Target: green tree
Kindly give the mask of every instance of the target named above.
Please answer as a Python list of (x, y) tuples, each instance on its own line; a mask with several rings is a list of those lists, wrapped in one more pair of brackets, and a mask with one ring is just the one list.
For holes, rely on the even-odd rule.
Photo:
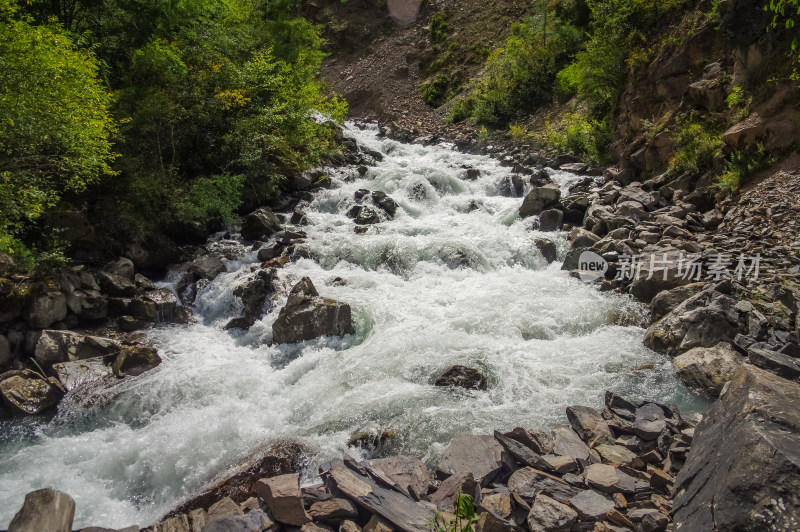
[(9, 0), (0, 0), (0, 232), (6, 241), (21, 231), (27, 223), (39, 217), (45, 208), (53, 204), (66, 192), (81, 191), (104, 175), (112, 174), (111, 163), (115, 157), (112, 142), (115, 126), (110, 111), (112, 96), (99, 78), (99, 63), (90, 51), (78, 49), (67, 34), (57, 24), (33, 25), (30, 19), (20, 15), (16, 3)]

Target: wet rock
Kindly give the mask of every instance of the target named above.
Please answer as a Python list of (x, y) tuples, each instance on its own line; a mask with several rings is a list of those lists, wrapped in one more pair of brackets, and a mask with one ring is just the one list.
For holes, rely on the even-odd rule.
[(556, 246), (554, 242), (550, 240), (542, 238), (538, 238), (534, 240), (534, 244), (538, 251), (540, 252), (547, 263), (550, 264), (557, 260), (557, 250)]
[(131, 301), (128, 307), (129, 314), (135, 318), (149, 322), (155, 322), (157, 318), (156, 307), (154, 302), (136, 298)]
[(744, 357), (728, 343), (722, 342), (710, 348), (697, 347), (692, 349), (674, 358), (673, 363), (676, 368), (679, 378), (689, 387), (700, 389), (712, 397), (716, 397), (720, 394), (725, 383), (729, 381), (744, 361)]
[(478, 169), (474, 168), (467, 168), (465, 174), (463, 178), (464, 179), (472, 181), (476, 180), (480, 177), (481, 173), (482, 172)]
[(272, 284), (274, 280), (275, 270), (268, 270), (262, 269), (257, 271), (253, 278), (243, 283), (235, 288), (233, 294), (242, 301), (244, 310), (244, 322), (248, 328), (262, 317), (265, 311), (265, 304), (269, 295), (273, 290)]
[(75, 509), (75, 501), (68, 495), (50, 488), (46, 488), (28, 493), (22, 507), (15, 515), (8, 527), (8, 532), (71, 532)]
[(174, 321), (178, 306), (178, 299), (172, 291), (166, 288), (156, 288), (145, 293), (142, 300), (150, 302), (154, 305), (156, 321), (169, 322)]
[(309, 277), (305, 277), (295, 285), (290, 293), (286, 304), (272, 328), (274, 342), (280, 344), (301, 342), (324, 336), (344, 336), (350, 334), (355, 334), (355, 328), (352, 321), (350, 305), (320, 297)]
[(569, 531), (578, 518), (577, 512), (568, 506), (541, 493), (537, 495), (527, 519), (528, 527), (531, 532), (546, 532)]
[(354, 222), (359, 225), (368, 225), (375, 224), (380, 222), (380, 218), (377, 212), (372, 208), (359, 205), (354, 206), (348, 211), (347, 216), (354, 219)]
[(110, 364), (113, 359), (113, 355), (110, 357), (98, 357), (54, 364), (52, 367), (58, 379), (67, 391), (74, 389), (82, 385), (112, 376), (113, 374)]
[(499, 192), (501, 196), (510, 197), (521, 197), (524, 189), (524, 183), (522, 177), (518, 175), (511, 175), (503, 178), (499, 184)]
[(519, 210), (519, 214), (523, 218), (534, 215), (538, 215), (544, 210), (558, 203), (561, 196), (560, 191), (557, 185), (547, 185), (540, 187), (534, 187), (528, 194), (523, 201), (522, 205)]
[(569, 426), (554, 426), (552, 430), (553, 440), (553, 453), (562, 456), (568, 456), (577, 460), (588, 460), (589, 456), (589, 448), (581, 439), (579, 435)]
[(647, 403), (636, 410), (636, 416), (633, 426), (633, 430), (637, 436), (646, 441), (658, 439), (658, 437), (666, 427), (665, 413), (659, 405), (652, 403)]
[(604, 464), (592, 464), (586, 467), (585, 472), (586, 481), (588, 485), (604, 493), (616, 493), (631, 494), (635, 492), (635, 479), (616, 468), (610, 465)]
[(288, 474), (259, 480), (255, 485), (255, 489), (261, 499), (265, 501), (270, 510), (270, 514), (276, 521), (289, 525), (300, 526), (312, 520), (305, 511), (299, 484), (299, 474)]
[(437, 468), (446, 474), (463, 473), (472, 473), (476, 481), (483, 486), (488, 486), (501, 471), (503, 467), (503, 448), (493, 436), (466, 436), (454, 438), (442, 457)]
[(31, 328), (42, 329), (49, 327), (53, 324), (66, 318), (67, 314), (66, 296), (60, 292), (48, 292), (34, 297), (28, 306), (25, 314), (28, 324)]
[(371, 195), (374, 204), (381, 208), (390, 218), (393, 218), (396, 214), (398, 207), (397, 203), (385, 193), (381, 191), (373, 191)]
[(435, 386), (446, 387), (455, 386), (467, 389), (486, 390), (487, 386), (487, 378), (479, 371), (475, 369), (466, 367), (462, 365), (456, 365), (449, 368), (437, 378), (434, 384)]
[(563, 222), (563, 217), (564, 213), (560, 210), (556, 209), (548, 209), (543, 211), (539, 215), (539, 230), (546, 232), (555, 231), (561, 229)]
[(584, 490), (569, 500), (570, 504), (576, 509), (581, 520), (590, 521), (598, 521), (603, 519), (608, 511), (614, 508), (614, 502), (608, 497), (593, 490)]
[(577, 249), (591, 247), (598, 242), (601, 238), (597, 235), (591, 232), (581, 228), (575, 228), (570, 232), (569, 239), (572, 249)]
[(242, 237), (247, 240), (264, 240), (280, 230), (281, 228), (280, 220), (269, 208), (263, 207), (251, 213), (245, 217), (242, 224), (241, 233)]
[(43, 330), (36, 345), (35, 356), (40, 365), (45, 368), (57, 363), (92, 358), (118, 352), (121, 347), (111, 339), (102, 337), (83, 335), (68, 331)]
[(675, 481), (674, 522), (679, 530), (795, 530), (800, 519), (800, 410), (797, 399), (800, 394), (800, 385), (755, 367), (743, 365), (695, 429), (691, 452)]
[(32, 415), (40, 413), (57, 404), (63, 396), (64, 392), (55, 378), (44, 379), (31, 371), (25, 370), (19, 374), (0, 380), (0, 395), (13, 412), (19, 414)]
[(221, 259), (208, 254), (191, 261), (169, 267), (171, 274), (178, 277), (178, 281), (176, 285), (176, 290), (184, 304), (189, 305), (193, 303), (195, 299), (197, 290), (196, 284), (201, 281), (211, 281), (226, 271), (225, 265)]
[(133, 332), (149, 328), (153, 326), (153, 322), (144, 319), (136, 318), (132, 316), (125, 315), (118, 318), (116, 322), (118, 329), (123, 332)]
[(257, 259), (261, 262), (265, 262), (278, 257), (282, 254), (284, 247), (281, 243), (275, 243), (259, 250), (257, 255)]
[(593, 409), (585, 406), (571, 406), (566, 409), (567, 417), (573, 429), (584, 442), (593, 443), (612, 442), (614, 438), (608, 425), (601, 415)]
[(142, 346), (126, 346), (116, 355), (111, 365), (112, 372), (118, 377), (133, 376), (137, 376), (158, 366), (162, 361), (154, 348)]

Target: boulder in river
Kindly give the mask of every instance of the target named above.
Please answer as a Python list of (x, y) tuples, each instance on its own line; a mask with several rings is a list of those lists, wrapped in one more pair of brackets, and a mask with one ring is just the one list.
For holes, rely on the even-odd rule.
[(691, 451), (675, 481), (674, 518), (678, 530), (796, 530), (800, 521), (800, 402), (800, 385), (749, 365), (743, 364), (695, 429)]
[(263, 207), (251, 213), (245, 217), (242, 224), (241, 233), (242, 237), (247, 240), (254, 240), (265, 239), (281, 229), (280, 221), (277, 216), (269, 208)]
[(169, 267), (171, 273), (179, 278), (176, 286), (176, 290), (184, 304), (191, 305), (195, 300), (197, 289), (196, 282), (203, 280), (211, 281), (226, 270), (225, 264), (220, 258), (210, 255), (205, 255), (191, 261)]
[(14, 413), (31, 415), (40, 413), (57, 404), (64, 395), (64, 391), (56, 379), (52, 377), (45, 379), (35, 372), (29, 370), (13, 371), (0, 375), (0, 395)]
[(436, 379), (434, 385), (442, 387), (456, 386), (468, 389), (485, 390), (487, 386), (487, 378), (478, 370), (461, 365), (455, 365), (449, 368)]
[(50, 488), (46, 488), (27, 493), (22, 507), (16, 514), (8, 526), (9, 532), (33, 532), (37, 531), (58, 532), (71, 532), (75, 511), (75, 501), (68, 495)]
[(523, 218), (530, 216), (539, 214), (546, 209), (557, 204), (561, 196), (559, 187), (556, 185), (547, 185), (539, 187), (534, 187), (524, 199), (522, 205), (519, 210), (519, 214)]
[(678, 377), (688, 386), (699, 389), (714, 397), (719, 396), (726, 382), (730, 380), (744, 361), (744, 357), (728, 343), (721, 342), (716, 345), (708, 348), (700, 347), (694, 348), (674, 358), (673, 363), (677, 370)]
[(273, 341), (278, 344), (297, 343), (324, 336), (343, 336), (356, 333), (351, 314), (351, 307), (347, 304), (320, 297), (309, 277), (305, 277), (296, 284), (291, 291), (287, 302), (273, 326)]
[(35, 357), (38, 363), (45, 368), (57, 363), (96, 357), (118, 352), (121, 348), (117, 343), (108, 338), (80, 334), (69, 331), (43, 330), (36, 346)]

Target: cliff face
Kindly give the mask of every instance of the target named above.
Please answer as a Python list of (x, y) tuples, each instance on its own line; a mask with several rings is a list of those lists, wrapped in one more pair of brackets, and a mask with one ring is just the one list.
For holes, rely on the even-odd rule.
[[(770, 81), (785, 71), (790, 47), (779, 31), (766, 32), (772, 15), (763, 11), (763, 2), (756, 0), (720, 2), (718, 15), (700, 19), (689, 11), (676, 26), (664, 28), (662, 43), (674, 42), (653, 55), (652, 59), (636, 68), (621, 99), (614, 140), (610, 148), (621, 169), (621, 180), (627, 181), (655, 175), (666, 170), (678, 147), (680, 124), (690, 118), (722, 141), (721, 153), (708, 170), (719, 172), (723, 166), (722, 157), (738, 150), (755, 150), (760, 143), (768, 153), (784, 154), (794, 143), (798, 133), (797, 89), (795, 81)], [(683, 185), (689, 189), (710, 184), (711, 176), (709, 172), (680, 176)], [(737, 100), (729, 97), (734, 93), (741, 95)]]

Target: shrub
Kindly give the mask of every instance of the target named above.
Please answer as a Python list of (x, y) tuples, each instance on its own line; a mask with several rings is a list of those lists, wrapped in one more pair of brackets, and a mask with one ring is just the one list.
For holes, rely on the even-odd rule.
[(687, 171), (699, 173), (711, 168), (714, 158), (719, 155), (722, 144), (721, 135), (707, 122), (702, 123), (696, 122), (690, 117), (684, 115), (677, 119), (677, 131), (671, 137), (675, 147), (673, 156), (670, 161), (667, 172), (669, 177), (676, 177)]
[(717, 178), (717, 185), (721, 190), (731, 193), (736, 193), (752, 176), (756, 172), (771, 165), (775, 162), (776, 158), (769, 153), (765, 151), (764, 146), (760, 143), (755, 150), (751, 149), (740, 150), (732, 153), (726, 161), (726, 171)]
[(446, 99), (450, 82), (449, 76), (443, 73), (440, 73), (435, 76), (433, 80), (429, 82), (424, 82), (420, 87), (423, 98), (425, 102), (434, 107), (438, 107), (444, 103)]
[(612, 132), (610, 119), (592, 119), (581, 113), (567, 113), (561, 122), (554, 126), (548, 122), (544, 133), (539, 139), (542, 144), (556, 148), (561, 151), (568, 151), (585, 157), (595, 163), (606, 163), (609, 159), (607, 148)]
[(432, 43), (436, 44), (445, 40), (449, 32), (449, 26), (447, 20), (447, 15), (444, 11), (440, 11), (432, 16), (430, 24), (430, 38)]

